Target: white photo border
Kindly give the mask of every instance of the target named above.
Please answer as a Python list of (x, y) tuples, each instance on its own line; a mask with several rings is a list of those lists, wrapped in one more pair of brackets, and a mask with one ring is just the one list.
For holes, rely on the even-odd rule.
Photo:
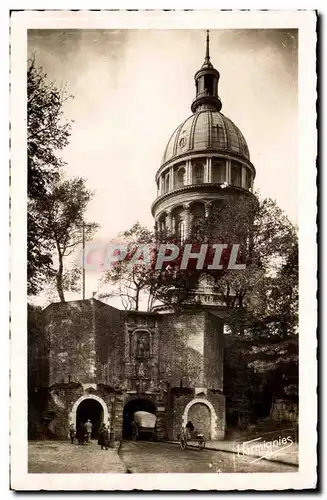
[[(11, 18), (11, 217), (12, 224), (11, 265), (11, 474), (11, 487), (16, 490), (63, 490), (67, 491), (88, 490), (161, 490), (165, 491), (214, 490), (269, 490), (314, 488), (316, 484), (317, 446), (317, 339), (316, 264), (317, 260), (316, 227), (317, 200), (316, 177), (317, 134), (316, 121), (316, 13), (312, 11), (208, 11), (139, 11), (135, 12), (117, 11), (78, 11), (31, 11), (13, 12)], [(299, 30), (299, 187), (298, 191), (299, 249), (300, 274), (299, 279), (299, 357), (300, 361), (299, 386), (299, 469), (297, 473), (207, 474), (131, 474), (29, 474), (27, 466), (27, 345), (26, 242), (27, 233), (26, 220), (27, 183), (26, 158), (26, 89), (27, 29), (65, 29), (175, 29), (244, 29), (287, 28)]]

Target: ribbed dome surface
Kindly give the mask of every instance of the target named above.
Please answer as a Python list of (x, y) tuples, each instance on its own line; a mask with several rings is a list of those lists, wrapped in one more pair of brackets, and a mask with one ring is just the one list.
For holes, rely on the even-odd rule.
[(250, 160), (249, 150), (246, 142), (241, 132), (235, 124), (228, 118), (218, 111), (202, 110), (190, 116), (181, 124), (177, 128), (172, 135), (165, 150), (162, 160), (162, 164), (183, 154), (206, 150), (211, 151), (236, 154)]

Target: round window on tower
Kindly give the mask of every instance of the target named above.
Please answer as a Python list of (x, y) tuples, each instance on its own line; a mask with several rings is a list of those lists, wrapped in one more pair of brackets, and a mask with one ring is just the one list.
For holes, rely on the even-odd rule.
[(179, 145), (182, 149), (185, 145), (186, 143), (186, 141), (185, 137), (182, 137), (179, 141)]

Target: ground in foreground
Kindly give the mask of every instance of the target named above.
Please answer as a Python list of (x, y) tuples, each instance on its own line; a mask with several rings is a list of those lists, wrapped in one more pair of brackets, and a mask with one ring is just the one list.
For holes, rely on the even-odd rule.
[(255, 472), (297, 472), (297, 467), (241, 455), (211, 450), (187, 449), (183, 450), (178, 446), (170, 443), (139, 441), (135, 442), (125, 441), (121, 445), (119, 457), (115, 449), (103, 450), (94, 442), (84, 446), (74, 445), (67, 442), (59, 442), (43, 441), (29, 443), (29, 456), (28, 469), (30, 473), (122, 473), (126, 472), (133, 473), (213, 473), (244, 472), (248, 473)]
[(122, 445), (120, 455), (128, 471), (132, 473), (224, 473), (233, 472), (231, 473), (271, 472), (297, 472), (297, 467), (293, 466), (242, 455), (239, 456), (235, 453), (229, 453), (206, 449), (201, 451), (195, 448), (190, 448), (183, 450), (177, 445), (166, 443), (158, 443), (141, 441), (133, 442), (125, 441)]
[(68, 442), (46, 441), (39, 441), (35, 442), (30, 442), (28, 448), (28, 473), (124, 473), (126, 470), (115, 449), (103, 450), (97, 445), (96, 440), (82, 446), (76, 444), (72, 444)]

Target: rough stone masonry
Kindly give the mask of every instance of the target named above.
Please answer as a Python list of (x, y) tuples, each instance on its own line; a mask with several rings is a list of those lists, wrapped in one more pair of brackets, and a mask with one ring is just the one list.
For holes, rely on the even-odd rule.
[[(94, 438), (102, 422), (108, 424), (116, 439), (129, 436), (133, 413), (138, 410), (149, 411), (157, 416), (157, 439), (177, 439), (182, 425), (190, 419), (196, 423), (196, 428), (205, 433), (207, 439), (224, 438), (225, 418), (225, 402), (223, 394), (223, 320), (211, 313), (194, 307), (180, 314), (172, 313), (162, 314), (119, 310), (95, 299), (77, 301), (50, 304), (43, 312), (42, 332), (38, 337), (37, 349), (30, 345), (30, 350), (33, 354), (34, 375), (30, 381), (29, 414), (33, 420), (33, 427), (40, 436), (66, 438), (71, 422), (78, 426), (90, 418), (94, 425)], [(37, 374), (42, 369), (42, 378)]]

